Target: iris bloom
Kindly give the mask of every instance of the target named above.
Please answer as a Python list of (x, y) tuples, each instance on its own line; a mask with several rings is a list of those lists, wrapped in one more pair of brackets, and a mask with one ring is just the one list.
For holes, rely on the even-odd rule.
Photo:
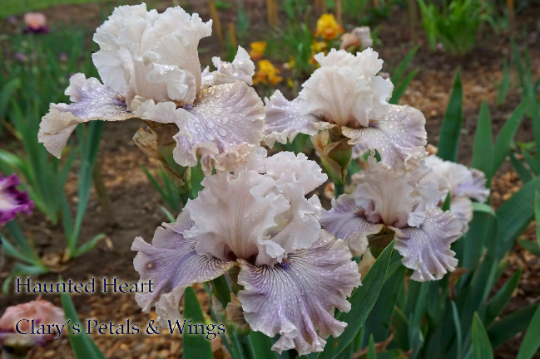
[(262, 102), (251, 87), (254, 65), (245, 50), (240, 47), (233, 63), (223, 62), (217, 58), (212, 59), (217, 71), (201, 73), (197, 47), (200, 39), (211, 34), (211, 21), (203, 22), (197, 14), (189, 15), (181, 7), (169, 8), (163, 13), (146, 10), (146, 4), (134, 6), (119, 6), (95, 34), (94, 39), (101, 49), (92, 56), (104, 85), (94, 78), (86, 79), (84, 74), (79, 73), (71, 77), (69, 86), (65, 92), (73, 103), (69, 104), (51, 104), (49, 113), (42, 118), (38, 138), (53, 155), (59, 157), (70, 135), (79, 123), (95, 120), (119, 121), (134, 117), (162, 124), (175, 124), (179, 130), (174, 136), (176, 146), (173, 151), (174, 160), (181, 166), (194, 167), (199, 155), (205, 173), (210, 173), (213, 166), (219, 170), (229, 170), (240, 164), (246, 163), (260, 143), (264, 116)]
[(396, 240), (395, 247), (403, 257), (402, 264), (415, 271), (411, 277), (415, 281), (440, 280), (447, 271), (453, 271), (457, 263), (454, 253), (449, 246), (462, 235), (462, 225), (450, 211), (443, 212), (438, 206), (441, 195), (435, 183), (420, 181), (428, 174), (429, 169), (423, 166), (410, 173), (398, 174), (369, 158), (370, 168), (364, 172), (364, 180), (357, 187), (354, 193), (342, 195), (332, 202), (332, 209), (323, 213), (320, 222), (324, 228), (334, 234), (337, 238), (345, 240), (353, 248), (366, 248), (369, 240), (385, 237)]
[(374, 153), (376, 149), (382, 160), (383, 166), (397, 170), (413, 170), (419, 166), (426, 153), (424, 147), (428, 141), (425, 129), (425, 118), (421, 112), (408, 106), (391, 105), (387, 102), (393, 90), (393, 83), (376, 74), (382, 69), (383, 60), (378, 59), (378, 54), (371, 49), (367, 49), (355, 56), (343, 50), (333, 50), (327, 55), (320, 53), (315, 57), (320, 66), (303, 85), (303, 89), (294, 101), (289, 101), (277, 90), (266, 102), (265, 142), (272, 147), (275, 141), (286, 143), (288, 138), (291, 142), (298, 133), (316, 135), (320, 130), (329, 129), (339, 133), (351, 147), (361, 142)]
[(338, 36), (339, 34), (343, 33), (343, 28), (338, 23), (335, 18), (333, 14), (323, 14), (317, 21), (317, 28), (314, 36), (321, 36), (324, 40), (328, 41), (332, 40)]
[(371, 37), (370, 27), (366, 26), (354, 28), (350, 33), (346, 33), (342, 35), (341, 40), (340, 49), (346, 50), (350, 48), (360, 49), (364, 50), (365, 49), (373, 46), (373, 41)]
[(463, 165), (449, 161), (445, 161), (434, 155), (430, 155), (425, 160), (425, 165), (433, 170), (422, 181), (431, 181), (436, 182), (441, 193), (440, 204), (444, 202), (449, 193), (451, 198), (450, 210), (464, 226), (464, 232), (468, 231), (468, 223), (473, 219), (473, 210), (472, 199), (482, 203), (486, 202), (490, 192), (486, 187), (486, 180), (484, 172), (474, 169), (470, 169)]
[(44, 14), (40, 13), (29, 12), (24, 15), (24, 21), (26, 25), (24, 32), (26, 33), (45, 34), (50, 31), (46, 25), (46, 18)]
[(266, 41), (262, 41), (258, 42), (254, 42), (250, 43), (250, 48), (252, 49), (248, 52), (252, 60), (258, 60), (263, 57), (266, 47)]
[(135, 239), (131, 250), (139, 251), (133, 263), (143, 282), (151, 280), (155, 286), (155, 292), (138, 294), (136, 300), (146, 312), (155, 305), (159, 321), (181, 318), (178, 307), (185, 288), (199, 282), (210, 281), (224, 274), (233, 267), (239, 267), (238, 284), (244, 288), (237, 293), (246, 321), (252, 329), (271, 337), (280, 334), (280, 338), (271, 349), (280, 352), (294, 348), (300, 355), (323, 350), (328, 335), (338, 337), (347, 325), (333, 318), (334, 308), (346, 312), (350, 310), (350, 304), (346, 299), (361, 282), (357, 267), (346, 244), (320, 228), (318, 220), (322, 208), (316, 194), (306, 200), (305, 195), (326, 181), (327, 177), (316, 163), (307, 159), (305, 155), (282, 152), (267, 158), (265, 150), (261, 148), (248, 164), (232, 173), (221, 172), (205, 178), (202, 183), (204, 187), (197, 199), (189, 201), (175, 223), (165, 224), (156, 230), (152, 244), (147, 243), (141, 237)]
[(18, 212), (21, 212), (25, 214), (30, 214), (35, 204), (30, 199), (27, 192), (21, 192), (16, 188), (20, 183), (20, 181), (16, 174), (9, 175), (4, 179), (0, 173), (0, 225), (4, 225), (15, 217)]
[(62, 309), (55, 306), (49, 302), (38, 298), (37, 300), (26, 303), (8, 307), (0, 319), (0, 342), (7, 359), (10, 354), (12, 358), (25, 357), (26, 353), (34, 346), (42, 346), (56, 337), (57, 333), (51, 335), (47, 334), (19, 334), (16, 329), (17, 323), (24, 318), (28, 321), (19, 322), (18, 329), (22, 332), (30, 332), (32, 323), (29, 321), (34, 320), (35, 325), (39, 325), (57, 324), (60, 328), (65, 322), (64, 313)]

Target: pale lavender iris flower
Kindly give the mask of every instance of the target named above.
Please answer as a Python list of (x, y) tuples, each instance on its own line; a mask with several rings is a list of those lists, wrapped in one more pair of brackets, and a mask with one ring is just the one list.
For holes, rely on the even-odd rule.
[(316, 194), (306, 199), (307, 194), (326, 181), (327, 177), (316, 163), (307, 159), (305, 155), (282, 152), (266, 158), (266, 150), (261, 148), (248, 164), (232, 173), (221, 172), (205, 178), (202, 183), (204, 187), (197, 199), (189, 201), (175, 223), (162, 225), (156, 231), (151, 245), (139, 237), (133, 243), (132, 250), (139, 251), (133, 263), (143, 282), (151, 280), (155, 285), (155, 292), (136, 295), (137, 301), (146, 312), (155, 305), (159, 321), (180, 319), (178, 307), (185, 288), (197, 283), (210, 281), (226, 273), (234, 266), (239, 267), (238, 284), (244, 287), (238, 293), (245, 320), (253, 330), (261, 332), (270, 337), (281, 336), (271, 349), (280, 352), (294, 348), (302, 355), (323, 350), (327, 336), (338, 337), (347, 325), (334, 318), (335, 307), (345, 313), (352, 307), (346, 299), (360, 283), (358, 269), (346, 244), (321, 228), (318, 221), (322, 208)]
[(468, 224), (473, 220), (473, 208), (472, 199), (482, 203), (486, 202), (489, 196), (490, 191), (486, 186), (486, 178), (484, 173), (476, 169), (470, 169), (463, 165), (449, 161), (445, 161), (435, 155), (430, 155), (425, 160), (425, 165), (432, 170), (423, 180), (436, 183), (441, 193), (440, 206), (444, 202), (448, 194), (450, 194), (450, 210), (464, 226), (464, 232), (468, 232)]
[(374, 154), (377, 150), (384, 166), (396, 170), (410, 171), (418, 167), (426, 154), (427, 135), (425, 129), (425, 118), (421, 112), (411, 107), (392, 105), (387, 102), (393, 92), (393, 85), (389, 79), (384, 79), (378, 74), (382, 67), (383, 61), (379, 59), (376, 52), (369, 48), (354, 55), (342, 50), (333, 50), (326, 56), (322, 53), (315, 55), (320, 66), (303, 85), (303, 89), (295, 100), (288, 101), (279, 90), (266, 100), (265, 111), (266, 115), (264, 133), (266, 142), (270, 147), (277, 141), (281, 143), (293, 140), (298, 133), (315, 135), (321, 130), (335, 128), (345, 137), (350, 145), (364, 144)]
[(233, 63), (227, 63), (214, 58), (217, 70), (213, 72), (206, 70), (202, 74), (197, 49), (200, 39), (210, 36), (212, 21), (203, 22), (197, 13), (190, 15), (179, 7), (169, 8), (161, 14), (155, 10), (147, 11), (145, 4), (135, 6), (119, 6), (104, 24), (98, 28), (93, 38), (100, 48), (92, 57), (103, 83), (94, 78), (86, 79), (85, 75), (80, 73), (71, 77), (69, 86), (65, 92), (73, 103), (69, 104), (51, 104), (49, 113), (42, 118), (38, 138), (54, 156), (59, 157), (70, 135), (79, 123), (95, 120), (116, 121), (137, 118), (164, 124), (176, 124), (179, 130), (174, 137), (176, 144), (173, 154), (174, 159), (180, 166), (195, 167), (200, 156), (204, 172), (209, 174), (213, 169), (231, 171), (236, 165), (244, 165), (257, 149), (263, 137), (264, 105), (251, 85), (255, 67), (246, 51), (240, 47)]
[(443, 212), (438, 206), (441, 194), (435, 183), (421, 180), (431, 171), (423, 165), (411, 173), (397, 174), (370, 158), (370, 169), (363, 171), (363, 179), (352, 194), (342, 195), (332, 202), (332, 209), (323, 213), (320, 221), (324, 229), (332, 233), (338, 238), (347, 242), (352, 249), (357, 248), (366, 249), (368, 240), (382, 234), (389, 234), (395, 237), (395, 247), (403, 257), (403, 264), (414, 271), (412, 279), (418, 281), (437, 280), (442, 278), (444, 274), (455, 269), (457, 262), (454, 252), (450, 248), (451, 244), (462, 236), (462, 225), (450, 211)]

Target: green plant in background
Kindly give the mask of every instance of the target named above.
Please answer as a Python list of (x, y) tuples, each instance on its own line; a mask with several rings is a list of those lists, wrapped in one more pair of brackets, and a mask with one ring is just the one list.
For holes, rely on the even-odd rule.
[(36, 142), (37, 135), (42, 114), (47, 112), (49, 101), (59, 100), (64, 96), (62, 87), (67, 83), (69, 74), (80, 68), (90, 75), (96, 75), (92, 70), (90, 56), (83, 56), (84, 42), (84, 33), (80, 31), (71, 31), (61, 28), (44, 37), (15, 35), (10, 40), (10, 47), (14, 53), (23, 54), (25, 58), (23, 62), (10, 58), (2, 58), (1, 82), (5, 84), (1, 91), (2, 95), (11, 95), (10, 100), (2, 103), (0, 118), (4, 125), (23, 144), (24, 154), (15, 155), (5, 150), (0, 151), (0, 168), (10, 167), (22, 173), (31, 196), (37, 206), (53, 224), (58, 223), (63, 204), (57, 193), (63, 189), (74, 158), (70, 158), (63, 163), (50, 158), (43, 146)]
[(306, 23), (306, 22), (299, 19), (292, 13), (287, 21), (284, 29), (276, 28), (271, 35), (271, 39), (275, 42), (280, 44), (282, 46), (276, 46), (277, 55), (288, 62), (290, 56), (293, 56), (295, 65), (295, 71), (300, 77), (308, 75), (312, 72), (313, 66), (310, 62), (312, 55), (312, 47), (314, 39), (314, 36), (312, 31)]
[[(43, 146), (37, 143), (37, 135), (42, 114), (46, 113), (50, 102), (61, 102), (62, 88), (67, 82), (69, 74), (81, 69), (90, 75), (95, 75), (89, 56), (83, 56), (84, 43), (83, 39), (84, 33), (80, 31), (70, 31), (66, 28), (61, 28), (44, 37), (16, 35), (9, 39), (11, 49), (25, 55), (17, 59), (3, 57), (1, 79), (4, 85), (0, 91), (0, 119), (3, 125), (22, 145), (24, 151), (18, 152), (0, 149), (0, 169), (6, 173), (16, 172), (20, 175), (31, 198), (39, 209), (53, 225), (62, 224), (66, 242), (64, 261), (81, 255), (93, 248), (104, 235), (98, 234), (81, 246), (77, 245), (92, 186), (92, 172), (98, 152), (103, 125), (99, 122), (77, 127), (77, 145), (72, 144), (68, 155), (64, 161), (51, 157)], [(17, 264), (10, 278), (17, 274), (42, 274), (48, 270), (34, 252), (28, 249), (32, 247), (20, 230), (16, 230), (15, 224), (11, 224), (10, 231), (24, 257), (15, 252), (16, 248), (6, 251), (7, 254), (31, 265)], [(74, 219), (65, 191), (65, 187), (69, 174), (76, 167), (78, 172), (76, 213)]]
[(406, 74), (405, 73), (408, 66), (412, 60), (418, 49), (418, 45), (412, 49), (408, 53), (391, 74), (391, 80), (394, 85), (394, 89), (392, 93), (392, 97), (390, 98), (389, 103), (394, 104), (398, 104), (400, 99), (405, 92), (410, 83), (414, 78), (419, 71), (419, 69), (415, 69), (412, 71)]
[(422, 17), (422, 21), (431, 49), (435, 51), (439, 42), (445, 51), (457, 55), (462, 56), (469, 52), (475, 45), (478, 32), (482, 24), (487, 23), (493, 23), (491, 15), (493, 10), (488, 1), (476, 0), (456, 0), (448, 2), (443, 2), (441, 9), (434, 3), (426, 4), (425, 0), (418, 0), (420, 7)]
[(7, 293), (11, 280), (20, 274), (38, 275), (50, 272), (36, 252), (32, 241), (27, 238), (16, 221), (10, 221), (5, 225), (8, 231), (15, 244), (14, 246), (9, 239), (5, 237), (0, 233), (0, 239), (5, 255), (16, 259), (20, 261), (14, 265), (8, 278), (3, 281), (2, 288), (3, 293)]

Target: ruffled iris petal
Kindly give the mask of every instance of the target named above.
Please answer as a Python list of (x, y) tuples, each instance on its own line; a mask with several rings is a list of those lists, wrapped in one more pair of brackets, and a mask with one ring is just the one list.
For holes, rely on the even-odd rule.
[(463, 226), (463, 233), (467, 233), (469, 228), (468, 224), (472, 221), (473, 217), (473, 207), (472, 202), (469, 198), (463, 197), (455, 197), (451, 199), (450, 210), (453, 215), (458, 219)]
[(478, 170), (474, 169), (470, 169), (470, 176), (469, 181), (463, 181), (457, 185), (455, 196), (461, 196), (466, 197), (477, 200), (479, 202), (485, 202), (489, 196), (490, 190), (486, 188), (486, 178), (484, 173)]
[(137, 302), (145, 311), (149, 311), (152, 306), (156, 307), (159, 322), (169, 319), (180, 319), (178, 307), (180, 301), (186, 288), (196, 283), (200, 283), (215, 279), (229, 270), (235, 263), (199, 255), (195, 251), (193, 242), (185, 238), (183, 233), (193, 225), (187, 214), (183, 212), (174, 224), (164, 224), (156, 230), (152, 244), (145, 242), (141, 237), (137, 237), (133, 243), (131, 249), (139, 252), (134, 260), (134, 267), (140, 275), (140, 283), (147, 283), (152, 280), (153, 286), (153, 292), (135, 294)]
[(425, 165), (433, 170), (424, 179), (424, 181), (435, 181), (445, 196), (449, 191), (452, 197), (465, 197), (476, 200), (480, 202), (485, 202), (489, 196), (490, 191), (486, 187), (486, 178), (484, 173), (476, 169), (470, 169), (463, 165), (449, 161), (445, 161), (434, 155), (430, 155), (425, 160)]
[(198, 156), (200, 156), (203, 170), (206, 174), (210, 174), (213, 166), (220, 171), (231, 171), (237, 166), (246, 164), (262, 140), (262, 129), (264, 122), (264, 110), (262, 102), (254, 90), (245, 83), (240, 81), (233, 83), (214, 86), (202, 91), (195, 106), (186, 107), (189, 117), (187, 123), (174, 137), (178, 144), (173, 153), (175, 161), (182, 166), (192, 167), (196, 165)]
[(211, 34), (211, 21), (203, 22), (197, 14), (190, 15), (180, 7), (168, 8), (163, 14), (158, 14), (156, 10), (147, 11), (146, 5), (118, 7), (104, 24), (97, 29), (94, 39), (101, 49), (93, 55), (93, 60), (104, 83), (118, 91), (126, 94), (127, 104), (131, 106), (131, 100), (136, 96), (161, 102), (173, 100), (193, 102), (201, 84), (201, 72), (197, 49), (200, 39)]
[(98, 79), (92, 78), (86, 79), (85, 74), (79, 73), (74, 75), (70, 79), (70, 85), (65, 92), (74, 103), (70, 104), (51, 104), (49, 113), (42, 118), (38, 135), (39, 142), (44, 144), (48, 151), (55, 156), (60, 158), (62, 150), (65, 148), (68, 138), (74, 130), (77, 124), (94, 120), (119, 121), (134, 117), (134, 115), (127, 110), (125, 99), (121, 94), (109, 87), (101, 84)]
[(237, 53), (232, 63), (222, 61), (219, 57), (212, 57), (213, 66), (217, 67), (215, 71), (210, 72), (208, 67), (202, 72), (202, 88), (204, 89), (211, 86), (229, 83), (233, 83), (238, 80), (244, 82), (249, 85), (252, 85), (253, 81), (253, 76), (255, 72), (255, 66), (249, 55), (245, 49), (240, 46), (239, 45)]
[(309, 193), (325, 182), (329, 177), (323, 173), (321, 168), (315, 161), (309, 161), (306, 155), (302, 153), (296, 155), (291, 152), (279, 152), (265, 160), (266, 173), (276, 180), (276, 185), (279, 186), (283, 184), (296, 183), (300, 183), (305, 194)]
[(310, 248), (290, 255), (282, 263), (272, 267), (256, 267), (245, 261), (240, 261), (241, 269), (237, 282), (245, 288), (237, 293), (244, 312), (245, 319), (253, 330), (261, 332), (270, 337), (280, 334), (279, 340), (271, 348), (280, 353), (285, 350), (296, 349), (300, 355), (322, 351), (326, 343), (324, 339), (331, 335), (337, 338), (343, 331), (346, 325), (333, 317), (335, 307), (344, 313), (350, 311), (350, 304), (346, 299), (355, 287), (360, 285), (360, 277), (356, 263), (351, 260), (351, 255), (344, 242), (338, 241), (327, 232), (321, 231), (320, 238)]
[(425, 118), (421, 112), (409, 106), (405, 106), (391, 105), (390, 109), (388, 114), (379, 120), (375, 121), (370, 121), (369, 127), (356, 129), (342, 127), (342, 134), (350, 139), (349, 144), (354, 145), (360, 143), (364, 143), (373, 153), (377, 150), (381, 158), (381, 163), (387, 167), (398, 171), (403, 170), (408, 171), (418, 167), (423, 159), (426, 155), (425, 146), (427, 143), (427, 134), (425, 128)]
[(439, 280), (449, 271), (454, 271), (458, 261), (454, 258), (455, 254), (450, 248), (451, 244), (462, 236), (462, 225), (450, 211), (444, 212), (437, 208), (427, 211), (425, 220), (419, 228), (412, 227), (399, 229), (391, 227), (395, 232), (396, 238), (395, 247), (403, 257), (402, 263), (408, 268), (415, 270), (410, 279), (418, 281)]
[(199, 254), (211, 256), (225, 260), (233, 260), (237, 258), (250, 259), (256, 256), (259, 263), (263, 256), (270, 261), (265, 264), (273, 264), (282, 258), (285, 253), (284, 249), (270, 238), (269, 231), (277, 225), (277, 218), (290, 208), (290, 204), (284, 196), (274, 191), (274, 181), (270, 178), (253, 171), (242, 171), (236, 178), (227, 173), (221, 173), (205, 178), (202, 183), (205, 188), (194, 201), (189, 201), (184, 209), (196, 223), (185, 235), (197, 242), (196, 249)]
[(358, 256), (362, 255), (367, 246), (367, 236), (378, 233), (383, 229), (383, 224), (374, 224), (368, 221), (365, 217), (365, 209), (357, 205), (353, 195), (341, 195), (339, 198), (332, 201), (332, 209), (328, 211), (323, 212), (320, 222), (324, 229), (334, 234), (336, 238), (344, 240), (349, 246), (353, 255)]

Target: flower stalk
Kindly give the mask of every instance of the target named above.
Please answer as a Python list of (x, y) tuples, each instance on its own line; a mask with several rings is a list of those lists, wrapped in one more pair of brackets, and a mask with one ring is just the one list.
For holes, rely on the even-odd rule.
[(344, 137), (338, 127), (333, 127), (326, 131), (323, 131), (311, 137), (314, 146), (321, 159), (324, 168), (333, 181), (335, 186), (335, 192), (336, 198), (340, 195), (344, 193), (344, 189), (347, 175), (347, 170), (351, 160), (353, 146), (348, 143), (348, 138)]

